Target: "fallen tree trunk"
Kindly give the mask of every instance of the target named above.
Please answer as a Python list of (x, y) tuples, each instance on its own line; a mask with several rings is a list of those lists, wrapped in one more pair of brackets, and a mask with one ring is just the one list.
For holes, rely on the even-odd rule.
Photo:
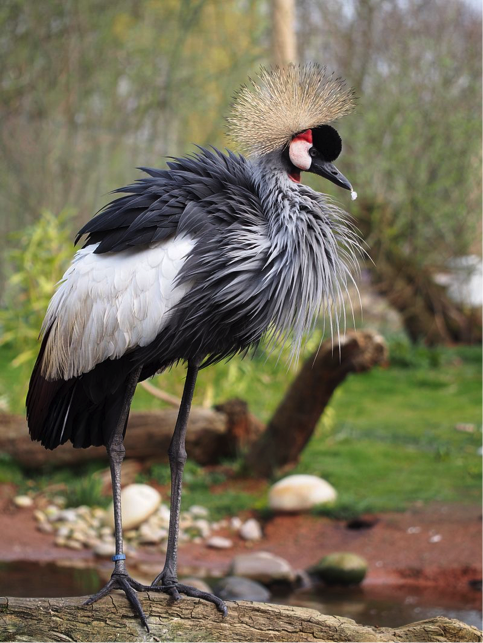
[(369, 331), (349, 332), (340, 338), (340, 352), (337, 343), (333, 346), (330, 340), (325, 341), (317, 352), (309, 357), (305, 362), (260, 438), (253, 444), (246, 457), (246, 464), (253, 473), (266, 478), (279, 470), (294, 466), (297, 462), (300, 454), (312, 435), (320, 418), (331, 398), (334, 391), (345, 379), (349, 374), (368, 371), (387, 360), (387, 347), (381, 336)]
[[(240, 401), (234, 400), (221, 406), (216, 410), (194, 407), (191, 412), (188, 425), (186, 444), (189, 456), (201, 465), (212, 464), (221, 458), (231, 456), (242, 445), (258, 436), (263, 427), (259, 421), (248, 413), (247, 405)], [(95, 460), (108, 460), (105, 447), (92, 447), (88, 449), (74, 449), (69, 442), (51, 451), (45, 449), (37, 442), (31, 441), (25, 419), (20, 416), (1, 414), (0, 419), (0, 452), (7, 453), (23, 466), (35, 468), (47, 463), (51, 465), (68, 465)], [(143, 460), (152, 460), (167, 461), (167, 453), (177, 417), (177, 409), (165, 409), (157, 412), (135, 412), (130, 415), (125, 442), (127, 457)]]
[(229, 612), (226, 618), (217, 613), (212, 605), (197, 599), (187, 599), (174, 603), (163, 595), (151, 593), (139, 596), (152, 630), (148, 634), (133, 613), (123, 593), (115, 592), (109, 597), (91, 606), (81, 606), (86, 598), (0, 598), (0, 641), (107, 641), (247, 641), (309, 641), (424, 642), (481, 641), (481, 631), (454, 619), (439, 617), (396, 628), (382, 628), (359, 625), (350, 619), (323, 615), (316, 610), (260, 603), (234, 602), (228, 604)]

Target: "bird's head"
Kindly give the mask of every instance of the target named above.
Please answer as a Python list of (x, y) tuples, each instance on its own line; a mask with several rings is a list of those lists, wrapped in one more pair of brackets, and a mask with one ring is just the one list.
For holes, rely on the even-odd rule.
[(292, 65), (272, 70), (262, 69), (257, 80), (243, 86), (236, 95), (231, 114), (228, 118), (229, 135), (240, 143), (246, 152), (253, 157), (269, 156), (273, 159), (279, 159), (289, 178), (296, 183), (301, 182), (301, 172), (305, 171), (317, 174), (343, 188), (351, 191), (353, 199), (356, 195), (350, 183), (333, 163), (341, 152), (342, 142), (338, 133), (329, 123), (350, 112), (354, 106), (354, 93), (341, 79), (327, 74), (325, 69), (315, 63), (301, 66)]
[(301, 180), (300, 175), (301, 171), (307, 171), (321, 176), (341, 187), (353, 192), (351, 184), (336, 167), (333, 162), (340, 154), (342, 147), (342, 141), (337, 131), (329, 125), (322, 125), (313, 129), (309, 129), (295, 135), (283, 151), (282, 156), (286, 162), (287, 172), (290, 179), (297, 183)]

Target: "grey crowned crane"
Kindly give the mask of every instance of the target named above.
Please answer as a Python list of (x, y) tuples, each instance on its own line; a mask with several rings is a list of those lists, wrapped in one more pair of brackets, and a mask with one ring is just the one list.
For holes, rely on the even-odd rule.
[[(257, 80), (239, 90), (228, 120), (229, 134), (242, 145), (248, 157), (200, 148), (195, 155), (171, 160), (167, 169), (140, 168), (148, 175), (115, 192), (122, 193), (79, 231), (76, 240), (86, 237), (50, 302), (42, 329), (42, 344), (31, 378), (27, 401), (27, 416), (31, 438), (51, 450), (68, 441), (76, 448), (105, 445), (109, 456), (114, 502), (116, 548), (112, 578), (87, 604), (95, 602), (114, 589), (122, 589), (147, 629), (148, 625), (136, 592), (163, 591), (177, 600), (183, 594), (211, 601), (224, 615), (227, 609), (221, 599), (177, 582), (178, 535), (187, 420), (199, 369), (256, 347), (265, 334), (282, 341), (289, 333), (295, 354), (321, 311), (338, 320), (340, 293), (345, 288), (360, 248), (357, 236), (343, 213), (329, 198), (300, 183), (302, 171), (315, 173), (352, 192), (351, 184), (332, 163), (342, 150), (341, 137), (329, 123), (353, 109), (353, 93), (344, 83), (315, 64), (269, 70), (262, 69)], [(169, 535), (165, 566), (150, 586), (141, 585), (127, 574), (123, 549), (120, 492), (120, 471), (125, 452), (123, 443), (131, 402), (137, 383), (179, 362), (187, 363), (187, 377), (169, 452), (171, 471), (171, 501)]]

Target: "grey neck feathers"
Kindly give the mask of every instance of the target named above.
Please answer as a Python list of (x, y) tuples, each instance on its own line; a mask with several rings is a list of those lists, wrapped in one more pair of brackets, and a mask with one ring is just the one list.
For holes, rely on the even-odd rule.
[(274, 339), (286, 338), (291, 328), (292, 356), (296, 357), (309, 333), (313, 330), (320, 312), (324, 313), (328, 319), (332, 336), (339, 334), (340, 325), (345, 326), (345, 313), (342, 294), (347, 290), (348, 280), (352, 280), (351, 271), (357, 270), (357, 255), (360, 251), (359, 241), (345, 213), (332, 203), (329, 198), (291, 180), (279, 151), (268, 154), (253, 161), (253, 174), (267, 220), (267, 230), (270, 237), (270, 252), (268, 260), (274, 281), (278, 281), (277, 290), (282, 296), (277, 298), (280, 303), (274, 311)]

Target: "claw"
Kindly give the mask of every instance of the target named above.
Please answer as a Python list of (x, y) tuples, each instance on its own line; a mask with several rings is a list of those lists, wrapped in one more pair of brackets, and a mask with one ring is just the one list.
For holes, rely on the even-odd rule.
[(106, 585), (97, 593), (89, 598), (83, 605), (91, 605), (109, 594), (113, 589), (119, 589), (123, 591), (137, 616), (140, 618), (142, 624), (149, 633), (149, 626), (141, 604), (137, 595), (136, 591), (147, 591), (151, 588), (142, 585), (133, 579), (126, 575), (113, 573), (112, 577)]
[(151, 585), (147, 590), (166, 593), (173, 597), (175, 601), (181, 599), (180, 593), (187, 596), (201, 599), (214, 604), (219, 612), (225, 617), (227, 616), (228, 612), (227, 608), (223, 600), (210, 593), (204, 592), (193, 587), (178, 583), (167, 585)]

